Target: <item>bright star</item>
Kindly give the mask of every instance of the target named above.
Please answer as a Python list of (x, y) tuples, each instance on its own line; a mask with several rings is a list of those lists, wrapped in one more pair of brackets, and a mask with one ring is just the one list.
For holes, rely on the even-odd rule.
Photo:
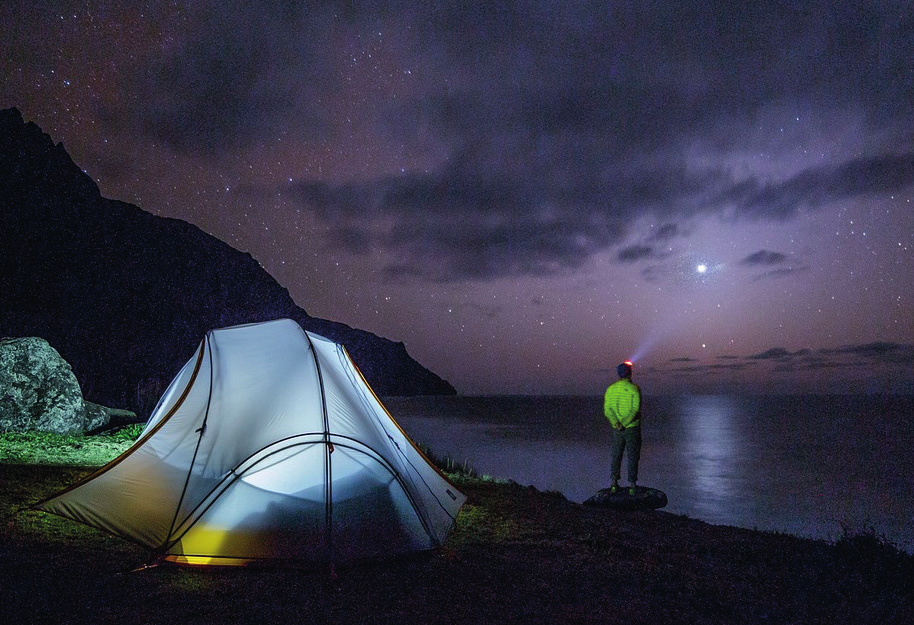
[(706, 273), (708, 268), (706, 264), (700, 264), (696, 266), (696, 270), (697, 272), (702, 274)]

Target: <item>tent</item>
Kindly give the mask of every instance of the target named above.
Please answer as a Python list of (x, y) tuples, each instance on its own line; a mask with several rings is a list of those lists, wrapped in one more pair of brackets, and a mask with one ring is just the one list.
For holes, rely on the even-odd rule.
[(382, 405), (342, 346), (305, 330), (289, 319), (212, 330), (167, 389), (134, 446), (91, 476), (34, 507), (87, 524), (150, 548), (160, 558), (178, 563), (241, 565), (260, 560), (299, 560), (330, 563), (440, 547), (466, 498), (421, 453)]

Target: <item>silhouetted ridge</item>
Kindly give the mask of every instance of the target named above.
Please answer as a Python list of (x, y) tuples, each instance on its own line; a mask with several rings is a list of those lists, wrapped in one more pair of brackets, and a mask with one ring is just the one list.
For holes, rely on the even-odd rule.
[(147, 413), (171, 377), (192, 353), (208, 329), (284, 317), (295, 319), (305, 328), (344, 344), (376, 392), (381, 395), (454, 394), (454, 387), (410, 358), (403, 345), (345, 325), (309, 316), (253, 258), (182, 220), (158, 217), (131, 204), (102, 198), (94, 181), (75, 165), (61, 144), (57, 144), (34, 123), (25, 123), (18, 109), (0, 110), (0, 239), (4, 248), (0, 260), (0, 336), (42, 336), (72, 365), (88, 400)]

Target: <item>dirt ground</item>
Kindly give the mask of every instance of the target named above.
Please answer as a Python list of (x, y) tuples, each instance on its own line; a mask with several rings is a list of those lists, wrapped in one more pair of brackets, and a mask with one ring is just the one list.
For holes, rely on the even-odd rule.
[(835, 544), (710, 524), (661, 512), (618, 512), (583, 507), (560, 496), (513, 484), (467, 479), (457, 484), (469, 497), (445, 546), (441, 550), (388, 560), (338, 565), (334, 576), (326, 566), (307, 568), (184, 568), (168, 565), (130, 572), (149, 558), (146, 550), (62, 518), (21, 509), (86, 474), (88, 468), (0, 464), (0, 601), (3, 623), (268, 623), (273, 622), (342, 623), (914, 623), (914, 558), (869, 535), (844, 538)]

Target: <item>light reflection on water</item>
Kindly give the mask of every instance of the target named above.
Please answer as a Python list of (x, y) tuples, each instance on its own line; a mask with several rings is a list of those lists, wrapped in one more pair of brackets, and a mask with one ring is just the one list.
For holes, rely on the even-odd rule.
[[(842, 525), (855, 532), (871, 527), (908, 551), (914, 550), (914, 490), (909, 483), (914, 470), (914, 397), (875, 398), (868, 396), (707, 396), (646, 398), (643, 449), (639, 484), (664, 489), (670, 502), (665, 510), (715, 523), (778, 531), (833, 540), (842, 534)], [(560, 492), (579, 503), (608, 485), (610, 428), (603, 417), (600, 397), (449, 397), (385, 398), (385, 405), (415, 441), (428, 445), (435, 454), (468, 463), (478, 472)]]
[(733, 430), (733, 399), (725, 396), (700, 396), (685, 404), (679, 415), (681, 421), (679, 428), (684, 434), (683, 445), (690, 452), (682, 454), (683, 468), (688, 474), (692, 487), (701, 497), (697, 503), (700, 516), (719, 517), (723, 514), (729, 502), (745, 489), (747, 467), (736, 459), (747, 456), (739, 448), (739, 442)]

